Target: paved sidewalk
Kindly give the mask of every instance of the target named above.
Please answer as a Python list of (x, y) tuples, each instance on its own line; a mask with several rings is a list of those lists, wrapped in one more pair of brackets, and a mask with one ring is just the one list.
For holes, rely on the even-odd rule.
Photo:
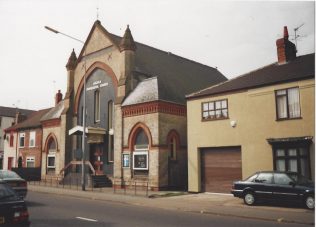
[(260, 205), (251, 207), (244, 205), (242, 200), (234, 197), (228, 194), (221, 194), (207, 193), (193, 194), (174, 192), (150, 192), (148, 197), (144, 196), (145, 194), (133, 196), (128, 192), (129, 194), (124, 195), (122, 190), (118, 191), (114, 194), (112, 188), (105, 188), (101, 191), (97, 189), (94, 191), (81, 191), (70, 189), (50, 187), (35, 185), (28, 185), (28, 190), (37, 192), (58, 194), (68, 196), (98, 200), (114, 202), (134, 205), (158, 208), (205, 214), (211, 214), (225, 216), (230, 216), (244, 218), (264, 220), (278, 222), (296, 223), (303, 224), (314, 225), (315, 213), (306, 209), (302, 208), (267, 206)]

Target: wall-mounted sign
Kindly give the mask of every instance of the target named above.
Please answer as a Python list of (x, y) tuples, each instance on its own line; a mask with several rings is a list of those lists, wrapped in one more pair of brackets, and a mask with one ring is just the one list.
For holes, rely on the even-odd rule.
[(97, 89), (110, 85), (106, 82), (107, 83), (102, 83), (102, 81), (100, 80), (96, 81), (94, 81), (91, 87), (87, 87), (86, 91), (87, 90), (88, 91)]
[(142, 152), (135, 151), (137, 152), (133, 152), (133, 169), (136, 170), (148, 170), (148, 151), (140, 151)]
[(125, 168), (130, 167), (130, 155), (128, 154), (122, 154), (122, 160), (123, 164), (122, 162), (123, 165), (121, 165)]

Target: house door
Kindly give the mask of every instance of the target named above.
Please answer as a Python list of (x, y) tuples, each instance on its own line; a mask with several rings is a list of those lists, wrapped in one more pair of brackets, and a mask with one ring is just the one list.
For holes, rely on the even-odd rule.
[(93, 167), (95, 170), (97, 175), (99, 175), (103, 174), (103, 160), (102, 162), (103, 156), (103, 150), (102, 148), (103, 144), (90, 144), (90, 160), (89, 160), (93, 166)]
[(13, 157), (8, 157), (8, 170), (11, 170), (12, 169)]

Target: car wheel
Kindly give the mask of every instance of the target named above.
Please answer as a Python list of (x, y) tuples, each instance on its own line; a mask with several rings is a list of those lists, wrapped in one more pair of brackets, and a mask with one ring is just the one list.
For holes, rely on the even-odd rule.
[(244, 195), (244, 202), (245, 204), (250, 206), (255, 204), (255, 197), (253, 193), (251, 192), (246, 192)]
[(305, 200), (305, 204), (308, 209), (314, 209), (315, 208), (315, 204), (314, 197), (310, 195), (306, 197)]

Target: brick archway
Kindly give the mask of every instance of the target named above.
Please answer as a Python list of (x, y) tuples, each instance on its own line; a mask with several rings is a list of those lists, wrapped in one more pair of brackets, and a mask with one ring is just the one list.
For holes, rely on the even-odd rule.
[(111, 67), (106, 64), (102, 62), (94, 62), (87, 70), (85, 74), (82, 78), (80, 82), (75, 96), (74, 107), (74, 114), (77, 114), (78, 112), (80, 97), (83, 90), (84, 82), (84, 78), (86, 78), (86, 82), (91, 75), (92, 75), (95, 70), (100, 69), (106, 72), (106, 73), (112, 80), (114, 86), (115, 92), (115, 96), (117, 96), (117, 92), (118, 82), (117, 78)]
[(55, 140), (54, 141), (56, 145), (56, 152), (59, 151), (58, 141), (56, 135), (54, 133), (50, 133), (46, 138), (43, 152), (48, 153), (48, 147), (51, 140)]
[(134, 149), (135, 141), (137, 135), (140, 130), (143, 130), (146, 135), (148, 139), (149, 151), (152, 146), (152, 136), (149, 128), (144, 123), (140, 122), (138, 122), (138, 123), (134, 125), (129, 134), (128, 141), (128, 146), (131, 151)]

